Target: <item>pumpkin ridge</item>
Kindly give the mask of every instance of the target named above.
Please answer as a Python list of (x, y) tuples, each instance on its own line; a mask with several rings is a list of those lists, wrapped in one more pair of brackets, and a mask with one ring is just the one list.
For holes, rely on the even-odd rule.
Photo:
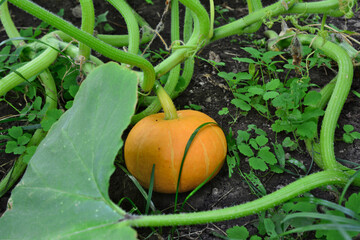
[[(143, 167), (140, 162), (139, 157), (140, 159), (140, 154), (143, 152), (138, 150), (135, 152), (137, 152), (135, 161), (134, 170), (134, 174), (135, 172), (137, 176), (139, 173), (139, 164), (141, 168)], [(142, 149), (143, 147), (143, 145), (146, 141), (147, 137), (150, 133), (150, 132), (149, 130), (145, 136), (141, 138), (141, 140), (138, 145), (137, 148), (138, 149)]]
[(222, 129), (220, 127), (216, 125), (217, 126), (211, 126), (210, 124), (210, 126), (213, 132), (214, 131), (218, 137), (219, 141), (220, 139), (221, 144), (223, 147), (224, 152), (227, 153), (227, 148), (226, 139), (225, 142), (221, 140), (223, 139), (221, 134), (220, 134), (218, 130), (217, 132), (217, 128), (218, 128)]
[(208, 153), (206, 149), (206, 147), (201, 138), (199, 138), (199, 141), (203, 150), (204, 154), (205, 171), (205, 175), (206, 177), (209, 173), (210, 160), (209, 157)]
[(173, 143), (172, 138), (172, 134), (170, 128), (168, 131), (169, 138), (170, 154), (171, 154), (170, 157), (172, 170), (172, 174), (173, 182), (177, 183), (177, 172), (175, 166), (175, 159)]

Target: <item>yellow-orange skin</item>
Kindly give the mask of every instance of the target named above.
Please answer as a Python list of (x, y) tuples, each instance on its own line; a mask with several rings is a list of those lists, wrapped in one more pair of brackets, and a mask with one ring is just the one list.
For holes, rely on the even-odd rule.
[[(130, 132), (126, 140), (124, 150), (126, 167), (132, 173), (143, 187), (148, 188), (153, 164), (155, 164), (154, 186), (154, 191), (162, 193), (175, 193), (177, 184), (180, 167), (186, 145), (190, 137), (196, 129), (202, 124), (208, 122), (215, 122), (212, 118), (201, 112), (190, 110), (177, 111), (178, 119), (170, 120), (164, 120), (164, 113), (160, 113), (148, 116), (137, 123)], [(227, 151), (226, 139), (222, 129), (215, 124), (209, 124), (202, 128), (197, 134), (190, 147), (184, 162), (179, 188), (179, 192), (185, 192), (194, 189), (215, 171), (213, 177), (217, 174), (224, 162)]]

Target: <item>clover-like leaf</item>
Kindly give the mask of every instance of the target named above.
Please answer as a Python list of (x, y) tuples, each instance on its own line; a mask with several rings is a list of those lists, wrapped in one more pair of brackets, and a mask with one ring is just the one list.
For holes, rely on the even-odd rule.
[(16, 139), (23, 135), (23, 129), (20, 127), (15, 127), (15, 126), (11, 128), (8, 131), (9, 135), (15, 139)]

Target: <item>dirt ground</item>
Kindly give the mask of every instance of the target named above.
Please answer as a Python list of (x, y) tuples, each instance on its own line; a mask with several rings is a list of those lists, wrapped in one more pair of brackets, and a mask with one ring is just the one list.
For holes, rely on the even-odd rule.
[[(179, 109), (191, 104), (195, 104), (201, 106), (203, 112), (214, 118), (227, 134), (230, 128), (235, 133), (239, 130), (245, 130), (249, 124), (254, 124), (268, 133), (270, 139), (274, 139), (274, 134), (271, 130), (271, 122), (260, 116), (255, 111), (251, 111), (247, 116), (240, 116), (235, 123), (229, 123), (233, 120), (229, 115), (221, 116), (217, 112), (224, 107), (229, 107), (230, 113), (235, 114), (235, 108), (229, 101), (233, 98), (231, 92), (222, 87), (226, 82), (217, 75), (213, 67), (204, 61), (197, 59), (193, 79), (186, 91), (175, 100), (175, 104)], [(256, 199), (240, 175), (235, 173), (230, 179), (226, 163), (218, 175), (190, 198), (186, 207), (186, 211), (200, 211), (221, 208), (247, 202)], [(240, 47), (253, 46), (250, 39), (263, 39), (264, 25), (257, 33), (250, 36), (234, 36), (215, 42), (201, 50), (199, 56), (206, 59), (215, 54), (226, 65), (218, 67), (221, 71), (232, 72), (247, 71), (247, 65), (236, 62), (231, 58), (248, 56)], [(245, 225), (251, 231), (256, 231), (252, 224), (258, 216), (254, 215), (230, 221), (196, 226), (178, 227), (175, 236), (181, 239), (218, 239), (212, 232), (223, 234), (226, 229), (236, 225)], [(130, 180), (121, 170), (117, 169), (112, 177), (109, 192), (114, 202), (118, 202), (122, 197), (126, 196), (133, 200), (140, 209), (145, 208), (145, 202), (140, 193)], [(153, 28), (157, 25), (165, 6), (163, 1), (155, 0), (152, 6), (142, 0), (128, 1), (137, 12), (146, 19)], [(350, 124), (354, 126), (356, 131), (360, 131), (360, 98), (350, 93), (339, 120), (339, 125)], [(61, 0), (35, 0), (33, 1), (53, 12), (57, 12), (62, 8), (66, 9), (64, 18), (79, 26), (80, 19), (76, 16), (75, 8), (78, 4), (77, 1)], [(335, 142), (336, 157), (360, 163), (360, 139), (351, 144), (346, 144), (340, 141)], [(297, 179), (293, 176), (285, 174), (268, 174), (263, 177), (260, 173), (260, 178), (264, 184), (268, 193), (272, 192)], [(111, 24), (117, 28), (116, 33), (125, 33), (123, 21), (112, 7), (104, 1), (95, 0), (96, 16), (109, 10), (108, 19)], [(216, 5), (222, 4), (230, 10), (224, 16), (239, 18), (247, 14), (246, 2), (238, 0), (232, 1), (215, 1)], [(153, 193), (153, 201), (158, 210), (165, 213), (170, 213), (173, 208), (175, 195)], [(38, 26), (40, 21), (11, 6), (12, 14), (18, 27)], [(343, 18), (329, 19), (337, 28), (360, 32), (360, 11), (354, 18), (347, 21)], [(333, 78), (334, 74), (324, 68), (320, 68), (311, 72), (312, 81), (322, 86)], [(13, 162), (14, 156), (0, 154), (0, 179)], [(303, 145), (302, 151), (289, 152), (293, 157), (302, 162), (308, 167), (312, 159), (306, 152)], [(318, 189), (311, 192), (316, 196), (330, 200), (335, 200), (335, 196), (328, 191)], [(4, 102), (0, 102), (1, 116), (15, 114), (14, 110)], [(360, 79), (359, 68), (357, 68), (352, 89), (360, 93)], [(10, 192), (0, 199), (0, 215), (5, 209)], [(169, 39), (169, 25), (170, 17), (167, 15), (165, 29), (161, 34), (165, 39)], [(23, 104), (22, 100), (13, 94), (7, 99), (16, 104)], [(160, 41), (155, 41), (151, 49), (165, 48)], [(139, 229), (139, 235), (145, 237), (148, 231), (144, 229)], [(6, 39), (5, 32), (1, 28), (0, 33), (0, 40)], [(336, 133), (337, 138), (342, 137), (342, 130), (338, 129)], [(188, 194), (181, 194), (179, 202), (183, 201)], [(275, 1), (266, 0), (262, 2), (266, 6)], [(170, 229), (165, 228), (162, 235), (166, 237)], [(243, 159), (244, 171), (248, 168), (248, 164)], [(319, 170), (315, 165), (310, 172), (315, 172)], [(358, 191), (358, 188), (352, 188), (351, 191)], [(277, 137), (283, 138), (286, 136), (281, 134)], [(279, 26), (275, 26), (275, 30), (279, 31)], [(126, 209), (131, 206), (121, 206)], [(205, 6), (208, 1), (203, 1)], [(8, 126), (0, 126), (5, 129)], [(359, 50), (360, 46), (355, 46)]]

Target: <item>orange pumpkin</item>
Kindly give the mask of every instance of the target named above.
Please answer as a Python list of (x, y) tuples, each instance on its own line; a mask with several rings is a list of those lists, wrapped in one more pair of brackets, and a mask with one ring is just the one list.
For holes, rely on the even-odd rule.
[[(212, 118), (201, 112), (190, 110), (177, 111), (178, 118), (169, 120), (164, 120), (164, 113), (160, 113), (148, 116), (137, 123), (130, 132), (126, 140), (124, 150), (125, 162), (130, 173), (134, 175), (141, 185), (148, 189), (149, 186), (153, 164), (155, 164), (154, 186), (154, 191), (164, 193), (175, 193), (181, 164), (187, 142), (195, 130), (202, 124), (208, 122), (215, 122)], [(226, 138), (220, 127), (215, 124), (208, 124), (199, 131), (192, 142), (184, 162), (179, 188), (179, 192), (184, 192), (189, 191), (195, 188), (210, 176), (214, 172), (213, 177), (217, 174), (224, 162), (227, 152)]]

